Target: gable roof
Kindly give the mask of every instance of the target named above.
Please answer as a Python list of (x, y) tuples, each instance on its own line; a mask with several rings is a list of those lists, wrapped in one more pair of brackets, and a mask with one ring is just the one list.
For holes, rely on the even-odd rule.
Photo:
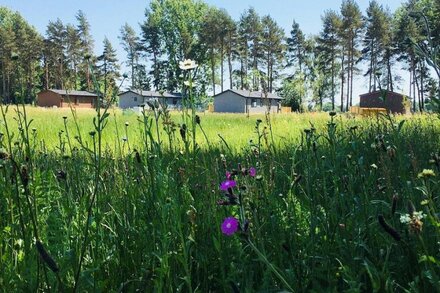
[(365, 96), (369, 96), (382, 95), (383, 92), (385, 92), (387, 96), (390, 94), (392, 95), (403, 96), (405, 95), (391, 91), (383, 90), (384, 91), (378, 90), (375, 91), (363, 94), (358, 95), (361, 97)]
[(169, 98), (182, 98), (182, 97), (181, 93), (174, 93), (164, 92), (162, 93), (158, 91), (154, 91), (134, 90), (127, 90), (127, 91), (120, 93), (119, 96), (120, 96), (129, 92), (131, 92), (140, 95), (144, 97), (157, 97), (162, 98), (160, 97)]
[(226, 90), (221, 93), (215, 95), (214, 97), (216, 97), (225, 93), (229, 91), (246, 98), (265, 98), (278, 100), (282, 100), (283, 98), (280, 97), (275, 94), (271, 93), (265, 93), (258, 91), (241, 90), (233, 89), (230, 89)]
[(82, 96), (97, 97), (97, 95), (93, 93), (86, 91), (67, 90), (52, 89), (48, 89), (48, 91), (51, 91), (61, 95), (67, 95), (78, 96)]

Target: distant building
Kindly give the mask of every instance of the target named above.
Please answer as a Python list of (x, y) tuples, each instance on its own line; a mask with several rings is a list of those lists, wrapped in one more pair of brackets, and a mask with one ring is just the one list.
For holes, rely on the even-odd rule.
[(149, 102), (158, 101), (162, 103), (166, 103), (168, 107), (172, 109), (175, 108), (180, 108), (182, 104), (182, 97), (180, 93), (171, 93), (163, 92), (163, 93), (155, 91), (139, 91), (129, 90), (119, 94), (119, 107), (123, 109), (138, 107), (141, 105), (145, 105)]
[(48, 89), (50, 90), (45, 90), (37, 94), (37, 105), (41, 107), (69, 107), (69, 105), (79, 108), (92, 108), (96, 105), (97, 95), (86, 91), (63, 90), (53, 89)]
[(273, 113), (278, 113), (281, 109), (281, 104), (282, 98), (272, 93), (265, 93), (257, 91), (237, 90), (229, 89), (214, 96), (214, 112), (233, 113), (264, 113), (268, 110)]
[(360, 95), (360, 108), (385, 108), (388, 113), (401, 114), (405, 114), (410, 112), (410, 106), (411, 104), (409, 99), (404, 95), (397, 93), (389, 91), (376, 91)]

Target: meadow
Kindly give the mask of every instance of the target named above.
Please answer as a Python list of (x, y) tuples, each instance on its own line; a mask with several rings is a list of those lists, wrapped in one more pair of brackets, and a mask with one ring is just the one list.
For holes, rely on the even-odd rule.
[(439, 220), (440, 122), (436, 115), (397, 117), (385, 115), (367, 118), (325, 113), (253, 116), (197, 113), (173, 113), (157, 110), (138, 114), (111, 110), (102, 112), (9, 107), (2, 106), (0, 149), (0, 287), (3, 292), (51, 291), (72, 292), (328, 292), (435, 292), (440, 285), (440, 224)]

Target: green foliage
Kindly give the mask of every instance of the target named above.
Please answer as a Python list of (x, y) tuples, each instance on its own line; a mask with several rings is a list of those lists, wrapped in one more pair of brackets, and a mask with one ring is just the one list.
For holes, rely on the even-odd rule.
[[(159, 291), (229, 291), (233, 288), (255, 291), (310, 290), (395, 292), (400, 290), (435, 291), (439, 281), (439, 222), (437, 214), (440, 164), (439, 144), (440, 124), (434, 116), (416, 116), (406, 121), (400, 117), (380, 116), (374, 118), (356, 119), (316, 114), (247, 117), (235, 115), (200, 115), (197, 126), (197, 145), (187, 149), (188, 139), (196, 136), (188, 127), (185, 139), (178, 127), (186, 118), (159, 108), (143, 112), (141, 116), (108, 112), (52, 110), (1, 107), (0, 146), (0, 230), (1, 288), (7, 291), (53, 290), (58, 291), (133, 291), (154, 288)], [(225, 171), (240, 173), (234, 178), (240, 186), (240, 206), (221, 206), (216, 203), (226, 196), (217, 188), (225, 178)], [(223, 219), (232, 216), (249, 220), (248, 230), (229, 237), (222, 235), (220, 227)], [(412, 214), (414, 209), (426, 215), (420, 222), (402, 223), (399, 217)], [(249, 167), (256, 167), (257, 177), (243, 175)], [(396, 241), (390, 233), (398, 233), (400, 241)], [(83, 237), (86, 224), (89, 236)], [(37, 243), (33, 231), (38, 231)]]

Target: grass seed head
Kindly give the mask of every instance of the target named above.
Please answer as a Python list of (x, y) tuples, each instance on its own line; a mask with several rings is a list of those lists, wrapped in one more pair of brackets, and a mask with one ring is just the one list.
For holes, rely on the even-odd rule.
[(401, 237), (399, 233), (392, 227), (387, 223), (383, 215), (379, 215), (378, 218), (379, 223), (382, 228), (393, 238), (397, 241), (401, 241)]
[(36, 246), (39, 254), (40, 256), (50, 269), (55, 273), (56, 273), (60, 270), (59, 269), (55, 261), (46, 250), (43, 245), (38, 239), (36, 242)]

